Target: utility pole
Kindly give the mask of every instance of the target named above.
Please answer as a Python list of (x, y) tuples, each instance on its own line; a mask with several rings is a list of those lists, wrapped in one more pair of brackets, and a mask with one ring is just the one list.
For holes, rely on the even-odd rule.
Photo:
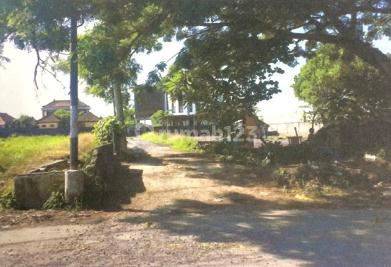
[(78, 170), (78, 66), (77, 43), (77, 17), (73, 16), (71, 19), (71, 39), (70, 50), (71, 54), (70, 71), (70, 99), (71, 104), (70, 109), (71, 113), (70, 120), (70, 170)]

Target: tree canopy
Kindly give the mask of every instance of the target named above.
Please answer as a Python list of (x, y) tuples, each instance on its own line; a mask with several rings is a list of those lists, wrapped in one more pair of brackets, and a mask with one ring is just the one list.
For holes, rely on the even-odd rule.
[(294, 87), (296, 96), (312, 105), (316, 114), (320, 116), (321, 121), (326, 124), (349, 120), (356, 121), (372, 118), (381, 119), (385, 115), (385, 110), (391, 106), (391, 97), (389, 93), (388, 82), (379, 70), (373, 67), (356, 56), (342, 48), (338, 48), (333, 45), (323, 45), (316, 53), (303, 67), (299, 75), (295, 77)]
[(177, 39), (185, 39), (185, 46), (179, 55), (164, 82), (164, 86), (169, 92), (190, 102), (195, 100), (206, 113), (210, 113), (217, 118), (239, 116), (240, 111), (250, 111), (258, 101), (270, 99), (278, 90), (278, 83), (271, 79), (272, 74), (282, 72), (275, 63), (284, 63), (291, 66), (295, 64), (295, 58), (302, 56), (311, 56), (316, 50), (320, 43), (331, 44), (350, 52), (377, 69), (390, 81), (391, 61), (386, 55), (373, 46), (373, 41), (385, 36), (391, 37), (391, 5), (389, 1), (349, 0), (316, 1), (308, 0), (277, 0), (273, 1), (263, 0), (257, 1), (253, 0), (227, 1), (223, 0), (209, 1), (158, 1), (164, 10), (172, 16), (172, 25), (177, 28), (176, 35)]
[(161, 44), (159, 40), (165, 30), (162, 21), (161, 12), (159, 8), (153, 5), (148, 5), (138, 12), (133, 12), (129, 18), (129, 12), (121, 11), (126, 14), (126, 18), (119, 18), (120, 14), (116, 16), (116, 21), (101, 21), (90, 31), (82, 36), (80, 40), (79, 55), (80, 74), (86, 81), (89, 87), (88, 92), (103, 98), (108, 101), (112, 101), (112, 88), (116, 87), (120, 87), (125, 97), (125, 103), (128, 103), (129, 92), (129, 88), (136, 86), (138, 72), (141, 70), (141, 66), (136, 62), (133, 56), (137, 53), (148, 52), (161, 49)]
[[(180, 30), (176, 36), (195, 39), (204, 38), (208, 35), (215, 36), (221, 40), (225, 38), (225, 45), (235, 47), (235, 43), (240, 42), (242, 51), (252, 52), (249, 48), (258, 47), (254, 52), (265, 50), (271, 51), (282, 45), (286, 51), (299, 55), (303, 52), (299, 43), (302, 39), (307, 41), (307, 52), (312, 50), (317, 42), (326, 43), (331, 43), (349, 50), (370, 64), (375, 66), (384, 73), (391, 73), (391, 60), (379, 50), (373, 47), (373, 41), (384, 36), (391, 37), (391, 3), (387, 0), (326, 0), (322, 1), (302, 0), (238, 0), (234, 1), (228, 0), (207, 1), (175, 0), (173, 1), (162, 1), (162, 5), (173, 17), (172, 21)], [(214, 51), (230, 56), (224, 49)]]
[(38, 51), (47, 50), (56, 53), (67, 50), (69, 38), (69, 17), (78, 16), (80, 23), (86, 20), (93, 21), (95, 26), (85, 38), (86, 53), (81, 55), (88, 70), (87, 79), (91, 92), (109, 99), (110, 95), (104, 89), (116, 79), (128, 84), (133, 84), (135, 79), (134, 73), (138, 67), (131, 57), (134, 53), (156, 48), (156, 40), (163, 35), (167, 41), (174, 37), (185, 40), (185, 46), (179, 55), (164, 82), (170, 92), (189, 101), (196, 99), (207, 113), (214, 107), (223, 115), (228, 111), (251, 110), (257, 101), (269, 99), (278, 89), (278, 83), (271, 80), (272, 73), (281, 72), (275, 63), (295, 64), (295, 58), (299, 56), (310, 56), (316, 49), (320, 43), (331, 44), (350, 52), (378, 70), (390, 82), (391, 62), (389, 57), (373, 46), (373, 41), (383, 37), (391, 37), (391, 3), (387, 0), (326, 0), (322, 1), (304, 0), (219, 0), (209, 1), (187, 0), (116, 0), (112, 1), (96, 0), (51, 1), (23, 0), (15, 1), (3, 0), (0, 10), (0, 43), (10, 39), (21, 48), (33, 49), (37, 51), (38, 63), (42, 63)]

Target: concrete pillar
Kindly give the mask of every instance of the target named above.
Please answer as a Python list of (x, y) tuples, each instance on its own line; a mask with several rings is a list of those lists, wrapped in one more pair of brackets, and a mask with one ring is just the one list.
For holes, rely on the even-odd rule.
[(80, 198), (82, 195), (84, 188), (84, 174), (82, 171), (78, 170), (68, 170), (66, 171), (65, 172), (65, 200), (67, 203), (71, 203)]

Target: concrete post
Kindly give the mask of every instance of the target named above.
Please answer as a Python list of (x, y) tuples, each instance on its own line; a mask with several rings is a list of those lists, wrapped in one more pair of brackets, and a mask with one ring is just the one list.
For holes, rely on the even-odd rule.
[(77, 199), (79, 199), (82, 195), (84, 188), (84, 174), (82, 171), (78, 170), (69, 170), (65, 171), (65, 201), (68, 203), (72, 203)]

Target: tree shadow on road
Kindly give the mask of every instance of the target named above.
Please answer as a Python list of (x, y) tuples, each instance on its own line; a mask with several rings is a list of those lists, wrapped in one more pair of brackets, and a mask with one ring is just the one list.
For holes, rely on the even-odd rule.
[(196, 154), (182, 153), (184, 154), (169, 155), (164, 158), (164, 164), (177, 164), (183, 166), (183, 169), (188, 171), (187, 177), (193, 179), (203, 179), (208, 178), (214, 180), (223, 185), (229, 185), (250, 187), (262, 184), (264, 185), (271, 182), (270, 178), (272, 170), (269, 168), (261, 168), (254, 166), (246, 166), (238, 164), (225, 162), (216, 159), (210, 156), (203, 154)]
[(194, 236), (198, 242), (214, 242), (221, 243), (238, 242), (254, 246), (266, 253), (274, 255), (281, 259), (299, 260), (310, 265), (316, 265), (333, 266), (337, 265), (360, 266), (384, 266), (391, 263), (391, 222), (391, 210), (282, 210), (286, 206), (259, 199), (249, 195), (237, 193), (229, 193), (222, 196), (230, 201), (223, 204), (212, 204), (186, 199), (177, 200), (174, 204), (165, 206), (152, 211), (145, 217), (129, 217), (122, 220), (129, 223), (135, 224), (148, 222), (174, 235), (183, 236)]
[(161, 166), (163, 165), (163, 161), (162, 159), (151, 156), (147, 151), (141, 148), (137, 147), (132, 147), (127, 150), (126, 155), (126, 162), (130, 163), (131, 162), (142, 163), (147, 165), (156, 166)]
[(128, 165), (121, 165), (117, 171), (117, 175), (108, 185), (107, 191), (105, 195), (103, 203), (104, 203), (103, 208), (106, 210), (122, 210), (122, 206), (131, 203), (131, 200), (136, 194), (145, 192), (146, 190), (145, 186), (143, 182), (143, 170), (135, 169), (130, 168)]

